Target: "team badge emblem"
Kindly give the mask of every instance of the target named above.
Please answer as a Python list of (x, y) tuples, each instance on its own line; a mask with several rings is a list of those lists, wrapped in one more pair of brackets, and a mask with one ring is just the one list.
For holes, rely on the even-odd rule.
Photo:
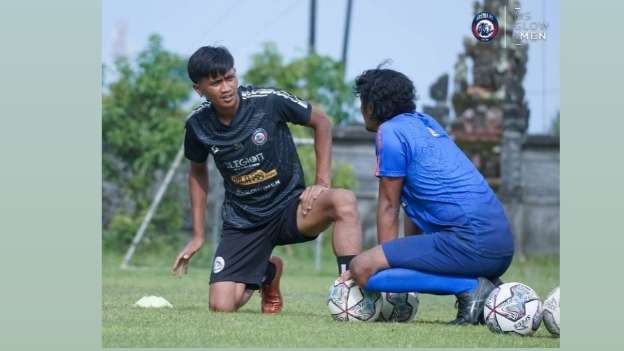
[(265, 144), (268, 138), (268, 135), (266, 131), (262, 128), (257, 128), (252, 134), (251, 141), (256, 145), (261, 145)]
[(476, 14), (473, 20), (472, 25), (472, 32), (475, 38), (482, 42), (488, 42), (494, 39), (498, 33), (499, 27), (497, 19), (492, 13), (488, 12), (481, 12)]
[(214, 275), (220, 272), (224, 269), (225, 265), (225, 262), (222, 256), (217, 256), (214, 261), (213, 268)]

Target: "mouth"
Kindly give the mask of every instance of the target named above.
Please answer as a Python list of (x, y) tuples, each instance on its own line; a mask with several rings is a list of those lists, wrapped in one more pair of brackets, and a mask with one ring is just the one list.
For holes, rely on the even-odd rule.
[(234, 99), (234, 94), (230, 94), (232, 95), (223, 96), (222, 99), (222, 101), (226, 103), (231, 103)]

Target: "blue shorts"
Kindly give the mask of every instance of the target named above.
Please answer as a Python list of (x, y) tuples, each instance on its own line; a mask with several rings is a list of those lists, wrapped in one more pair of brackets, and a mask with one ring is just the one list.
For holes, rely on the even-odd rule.
[(436, 274), (461, 276), (477, 278), (475, 277), (497, 278), (504, 274), (511, 263), (513, 255), (495, 257), (483, 256), (475, 249), (466, 244), (464, 240), (455, 233), (440, 232), (410, 236), (390, 241), (382, 244), (383, 251), (391, 268), (403, 268)]

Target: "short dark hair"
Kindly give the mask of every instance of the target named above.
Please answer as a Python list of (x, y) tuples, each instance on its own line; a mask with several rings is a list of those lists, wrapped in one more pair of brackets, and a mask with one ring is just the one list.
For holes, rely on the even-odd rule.
[(234, 59), (228, 50), (228, 49), (222, 46), (218, 47), (204, 46), (194, 52), (189, 59), (187, 69), (189, 77), (194, 83), (198, 83), (203, 78), (212, 78), (224, 75), (231, 69), (234, 67)]
[(381, 123), (393, 117), (402, 113), (411, 113), (415, 111), (416, 90), (413, 83), (408, 77), (401, 73), (390, 69), (385, 69), (377, 68), (375, 69), (367, 70), (357, 77), (355, 81), (354, 91), (355, 95), (360, 97), (363, 105), (372, 107), (372, 116)]

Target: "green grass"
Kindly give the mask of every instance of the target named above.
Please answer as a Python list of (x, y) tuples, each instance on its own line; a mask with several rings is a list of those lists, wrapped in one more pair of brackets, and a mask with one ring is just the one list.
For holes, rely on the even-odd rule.
[[(454, 298), (419, 294), (420, 306), (415, 320), (409, 323), (376, 323), (336, 322), (331, 319), (325, 302), (328, 288), (335, 278), (335, 263), (326, 256), (321, 274), (314, 272), (312, 260), (290, 257), (281, 247), (275, 251), (286, 260), (282, 283), (285, 305), (283, 312), (275, 317), (260, 314), (260, 300), (257, 292), (239, 312), (228, 314), (209, 312), (207, 305), (209, 267), (190, 266), (188, 276), (177, 278), (170, 275), (165, 264), (174, 256), (167, 255), (165, 260), (153, 258), (150, 267), (121, 270), (117, 268), (122, 256), (104, 253), (103, 266), (103, 347), (109, 347), (285, 347), (370, 347), (391, 348), (414, 347), (559, 347), (559, 339), (551, 337), (543, 325), (533, 337), (493, 334), (484, 326), (446, 326), (445, 322), (455, 317)], [(514, 262), (503, 281), (521, 281), (534, 288), (542, 298), (559, 283), (559, 258), (534, 258), (526, 262)], [(174, 309), (142, 309), (131, 306), (143, 295), (162, 295), (174, 305)], [(209, 248), (203, 248), (202, 256), (210, 253)], [(152, 265), (159, 260), (161, 265)]]

